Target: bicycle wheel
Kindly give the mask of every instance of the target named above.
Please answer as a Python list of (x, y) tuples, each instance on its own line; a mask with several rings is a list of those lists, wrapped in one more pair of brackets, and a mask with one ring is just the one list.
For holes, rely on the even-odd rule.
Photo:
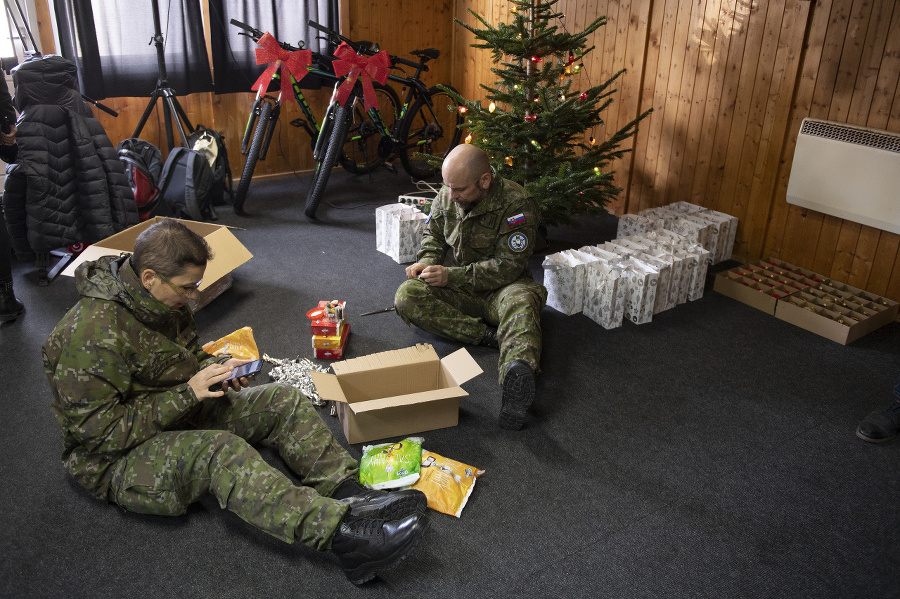
[[(255, 129), (238, 186), (234, 196), (234, 204), (233, 208), (235, 213), (241, 215), (245, 214), (243, 207), (253, 174), (260, 155), (261, 149), (265, 141), (267, 129), (270, 125), (270, 120), (273, 109), (272, 103), (263, 101), (261, 105)], [(274, 129), (275, 120), (272, 120), (271, 125)]]
[(432, 177), (440, 167), (431, 165), (425, 157), (415, 155), (422, 154), (442, 158), (459, 143), (461, 131), (458, 127), (463, 121), (456, 101), (446, 92), (436, 87), (431, 87), (425, 96), (419, 96), (404, 121), (398, 134), (399, 141), (406, 147), (400, 154), (401, 162), (409, 175), (415, 178), (424, 179)]
[[(369, 111), (365, 110), (362, 102), (358, 102), (353, 111), (353, 120), (350, 126), (344, 145), (344, 151), (340, 159), (341, 165), (349, 172), (356, 174), (363, 174), (371, 172), (384, 162), (386, 155), (381, 144), (383, 138)], [(379, 106), (378, 113), (385, 130), (390, 136), (399, 113), (400, 102), (395, 91), (387, 86), (382, 86), (376, 83), (374, 87), (376, 96)]]
[[(338, 106), (336, 111), (329, 110), (333, 115), (330, 133), (327, 139), (327, 148), (323, 154), (319, 152), (316, 162), (316, 168), (309, 189), (304, 214), (311, 220), (315, 220), (315, 213), (322, 199), (331, 171), (336, 164), (339, 156), (343, 149), (343, 141), (346, 137), (352, 118), (352, 110), (353, 96), (342, 106)], [(320, 136), (320, 140), (328, 122), (327, 118)]]

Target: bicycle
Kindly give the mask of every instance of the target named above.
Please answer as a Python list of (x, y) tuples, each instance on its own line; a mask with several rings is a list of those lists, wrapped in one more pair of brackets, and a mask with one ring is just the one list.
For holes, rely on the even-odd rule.
[[(280, 85), (277, 98), (268, 94), (265, 86), (261, 86), (253, 103), (241, 143), (241, 153), (247, 157), (234, 197), (234, 211), (238, 214), (246, 214), (243, 208), (255, 168), (259, 160), (265, 160), (274, 131), (279, 119), (282, 100)], [(315, 148), (321, 131), (321, 127), (310, 107), (297, 80), (288, 72), (291, 82), (291, 90), (304, 117), (290, 121), (292, 126), (304, 129), (310, 137), (311, 148)], [(306, 67), (311, 75), (330, 81), (341, 82), (342, 78), (336, 76), (331, 68), (331, 60), (316, 52), (312, 52), (312, 65)], [(375, 90), (380, 104), (385, 107), (385, 115), (399, 114), (399, 98), (394, 90), (386, 86), (376, 85)], [(344, 169), (357, 174), (365, 174), (379, 165), (375, 162), (360, 162), (342, 154), (338, 159)], [(248, 36), (256, 43), (265, 33), (232, 18), (229, 23), (245, 31), (238, 34)], [(301, 50), (304, 44), (302, 39), (297, 47), (285, 42), (278, 42), (283, 49), (291, 52)], [(271, 80), (279, 83), (282, 75), (279, 68)]]
[[(425, 179), (434, 175), (438, 170), (424, 155), (444, 157), (460, 140), (463, 119), (452, 96), (438, 86), (428, 87), (420, 80), (421, 73), (428, 70), (427, 61), (439, 58), (440, 52), (434, 49), (412, 51), (418, 62), (390, 55), (391, 69), (400, 69), (399, 65), (415, 68), (415, 73), (410, 76), (389, 75), (388, 80), (403, 84), (406, 95), (399, 113), (393, 124), (386, 123), (383, 109), (370, 108), (367, 120), (360, 119), (358, 105), (363, 92), (361, 82), (357, 81), (344, 105), (338, 105), (336, 98), (339, 83), (335, 88), (313, 155), (316, 165), (306, 202), (305, 215), (313, 221), (331, 171), (338, 161), (339, 154), (347, 156), (358, 164), (389, 164), (395, 157), (400, 159), (404, 169), (412, 178)], [(342, 41), (358, 54), (375, 55), (377, 48), (354, 42), (336, 32), (313, 21), (309, 21), (310, 26), (325, 34), (327, 40), (337, 46)], [(364, 162), (359, 163), (357, 157), (361, 155)], [(454, 90), (450, 85), (440, 86)]]

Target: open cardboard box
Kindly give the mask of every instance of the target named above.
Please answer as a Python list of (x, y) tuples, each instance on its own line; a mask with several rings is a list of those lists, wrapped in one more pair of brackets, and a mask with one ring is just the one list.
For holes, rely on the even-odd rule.
[(334, 374), (312, 371), (310, 375), (322, 400), (336, 401), (338, 415), (348, 442), (352, 444), (405, 435), (458, 425), (459, 398), (469, 394), (459, 386), (483, 372), (464, 347), (440, 360), (431, 344), (419, 344), (413, 347), (372, 354), (332, 364)]
[[(204, 238), (212, 249), (213, 259), (209, 261), (199, 289), (201, 295), (190, 303), (191, 308), (195, 311), (200, 309), (231, 286), (231, 271), (251, 259), (252, 255), (234, 236), (227, 226), (203, 222), (180, 220), (187, 227)], [(83, 262), (96, 260), (103, 256), (112, 255), (116, 256), (133, 251), (135, 242), (139, 234), (165, 217), (154, 217), (89, 246), (73, 260), (61, 274), (74, 277), (76, 268)]]

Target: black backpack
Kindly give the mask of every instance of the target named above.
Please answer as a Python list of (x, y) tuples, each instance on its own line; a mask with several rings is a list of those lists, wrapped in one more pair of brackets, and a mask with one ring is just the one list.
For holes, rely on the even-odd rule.
[(159, 214), (163, 216), (171, 216), (199, 221), (210, 220), (217, 220), (217, 215), (212, 205), (211, 195), (214, 183), (213, 171), (203, 153), (182, 147), (175, 147), (170, 152), (161, 173), (159, 185), (160, 195), (170, 214)]
[(232, 187), (233, 181), (224, 138), (219, 132), (208, 128), (199, 123), (193, 132), (188, 138), (188, 143), (192, 149), (203, 152), (211, 163), (214, 179), (214, 184), (211, 192), (213, 205), (221, 205), (232, 202)]
[(119, 158), (122, 162), (142, 221), (159, 214), (161, 205), (159, 190), (159, 182), (163, 166), (161, 151), (154, 145), (147, 141), (137, 138), (128, 138), (120, 142), (117, 147), (117, 151)]

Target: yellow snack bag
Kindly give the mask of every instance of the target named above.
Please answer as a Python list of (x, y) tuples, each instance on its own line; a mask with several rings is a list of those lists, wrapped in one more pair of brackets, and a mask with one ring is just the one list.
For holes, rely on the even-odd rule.
[(419, 480), (409, 488), (421, 491), (426, 495), (428, 507), (443, 513), (459, 517), (473, 490), (477, 477), (481, 476), (484, 472), (473, 467), (444, 457), (432, 452), (423, 449)]
[(210, 354), (215, 355), (228, 354), (235, 358), (249, 360), (255, 360), (259, 359), (259, 351), (253, 336), (252, 327), (244, 327), (227, 335), (218, 340), (203, 345), (203, 350)]

